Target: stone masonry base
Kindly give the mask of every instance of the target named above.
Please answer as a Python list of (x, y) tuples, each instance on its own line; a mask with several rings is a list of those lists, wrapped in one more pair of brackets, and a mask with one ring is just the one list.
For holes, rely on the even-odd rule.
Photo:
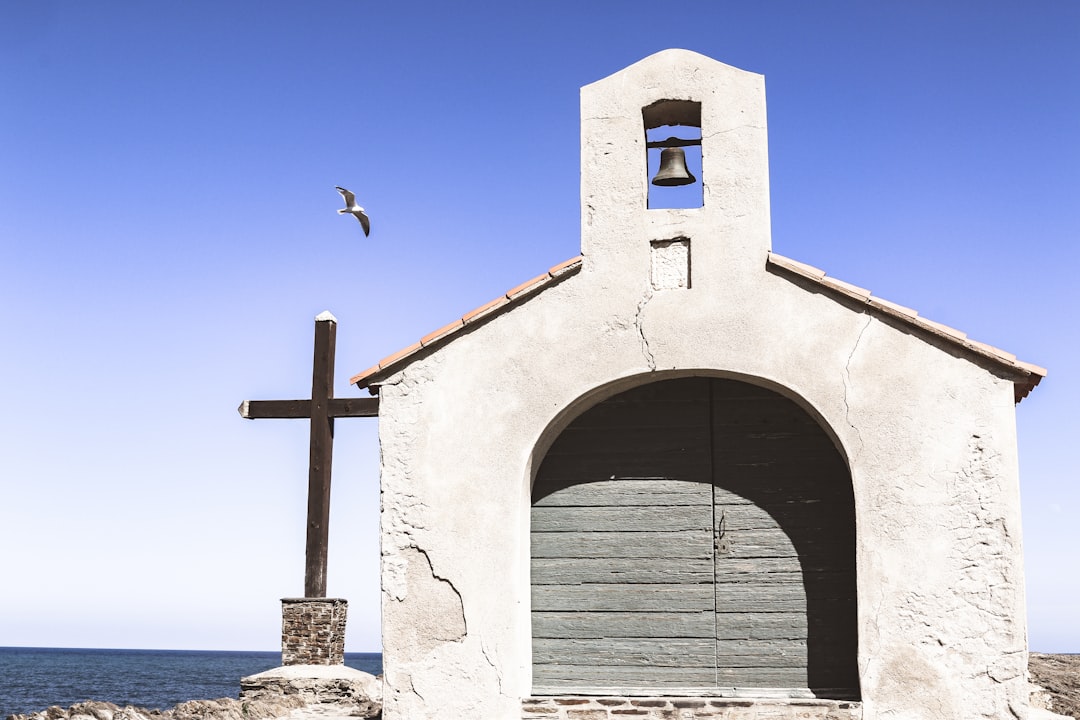
[(240, 701), (257, 701), (280, 708), (281, 712), (271, 717), (284, 717), (296, 706), (328, 706), (327, 720), (332, 717), (373, 718), (381, 714), (381, 679), (344, 665), (290, 665), (276, 668), (240, 679)]
[(860, 702), (813, 699), (767, 699), (670, 697), (666, 698), (622, 697), (529, 697), (522, 701), (522, 720), (630, 720), (636, 718), (653, 720), (862, 720), (862, 707)]
[(282, 665), (342, 665), (344, 661), (344, 647), (347, 607), (347, 601), (343, 599), (327, 598), (283, 598), (282, 603)]

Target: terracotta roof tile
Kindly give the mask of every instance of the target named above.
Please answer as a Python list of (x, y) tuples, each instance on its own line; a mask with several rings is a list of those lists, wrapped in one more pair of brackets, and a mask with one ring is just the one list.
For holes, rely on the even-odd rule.
[(822, 276), (819, 280), (819, 282), (844, 292), (846, 295), (863, 299), (869, 299), (872, 293), (868, 290), (827, 276)]
[(476, 321), (493, 312), (502, 306), (508, 304), (509, 300), (505, 294), (485, 304), (464, 315), (461, 319), (465, 325)]
[(552, 267), (549, 269), (548, 274), (553, 278), (557, 277), (579, 267), (582, 261), (582, 256), (577, 256)]
[(433, 332), (426, 335), (418, 342), (381, 360), (378, 364), (352, 377), (349, 382), (362, 388), (367, 386), (386, 375), (394, 368), (421, 350), (450, 339), (466, 327), (474, 325), (483, 320), (502, 313), (525, 298), (548, 287), (556, 280), (579, 270), (583, 262), (580, 255), (552, 267), (549, 271), (513, 288), (502, 295)]
[(770, 255), (770, 261), (774, 261), (779, 264), (795, 271), (802, 275), (816, 279), (820, 279), (825, 277), (826, 273), (822, 270), (813, 266), (780, 256)]
[(906, 316), (910, 318), (914, 318), (920, 316), (918, 312), (914, 310), (883, 299), (871, 296), (868, 301), (870, 305), (901, 315)]
[(859, 301), (900, 320), (909, 325), (947, 340), (965, 349), (996, 362), (1025, 377), (1014, 381), (1014, 397), (1016, 402), (1022, 400), (1041, 380), (1048, 372), (1042, 367), (1017, 360), (1015, 355), (986, 344), (969, 339), (963, 332), (945, 325), (920, 317), (916, 311), (872, 296), (869, 291), (828, 277), (818, 269), (770, 252), (767, 263), (803, 277), (852, 299)]
[(1028, 362), (1018, 360), (1017, 364), (1024, 368), (1029, 372), (1040, 377), (1045, 377), (1048, 371), (1044, 367)]
[(404, 358), (418, 351), (422, 346), (420, 342), (416, 342), (409, 346), (380, 360), (378, 367), (382, 370), (399, 360)]
[(1017, 360), (1015, 355), (991, 345), (967, 338), (967, 342), (971, 345), (988, 353), (996, 355), (1014, 362), (1018, 361)]
[(356, 383), (356, 378), (367, 377), (376, 374), (379, 370), (379, 365), (378, 363), (373, 366), (365, 370), (354, 377), (350, 381), (350, 383)]
[(515, 300), (518, 296), (526, 293), (532, 290), (537, 289), (540, 284), (545, 282), (551, 277), (551, 273), (544, 273), (513, 288), (507, 291), (505, 295), (508, 299)]
[[(959, 340), (963, 340), (967, 339), (966, 333), (937, 322), (921, 317), (920, 316), (919, 321), (921, 325), (934, 329), (941, 333), (955, 338)], [(1014, 355), (1011, 359), (1015, 359)]]
[(422, 346), (426, 347), (442, 337), (457, 331), (465, 322), (460, 318), (423, 337), (420, 342)]

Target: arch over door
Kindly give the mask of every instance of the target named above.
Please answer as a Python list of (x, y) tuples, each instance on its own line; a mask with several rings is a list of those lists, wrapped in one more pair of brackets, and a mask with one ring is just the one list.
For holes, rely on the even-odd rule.
[(654, 382), (625, 392), (593, 406), (572, 422), (555, 441), (538, 470), (532, 497), (532, 599), (534, 692), (666, 693), (731, 691), (749, 694), (778, 690), (793, 695), (857, 697), (853, 496), (848, 468), (823, 430), (798, 404), (774, 392), (735, 380), (695, 377)]

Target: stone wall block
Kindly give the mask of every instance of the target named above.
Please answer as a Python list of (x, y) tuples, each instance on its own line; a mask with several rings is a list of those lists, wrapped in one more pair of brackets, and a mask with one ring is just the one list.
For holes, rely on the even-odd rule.
[(282, 665), (344, 665), (344, 643), (347, 613), (347, 600), (335, 598), (284, 598), (282, 602)]

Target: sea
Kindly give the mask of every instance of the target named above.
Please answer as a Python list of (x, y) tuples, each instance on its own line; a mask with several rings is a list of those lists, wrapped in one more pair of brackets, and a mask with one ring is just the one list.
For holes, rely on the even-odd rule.
[[(130, 705), (151, 709), (166, 709), (184, 701), (238, 696), (240, 678), (279, 666), (282, 657), (279, 652), (208, 651), (0, 647), (0, 718), (39, 711), (53, 705), (64, 707), (87, 700), (108, 701), (121, 706)], [(378, 653), (345, 653), (345, 665), (376, 675), (382, 673), (382, 656)]]

